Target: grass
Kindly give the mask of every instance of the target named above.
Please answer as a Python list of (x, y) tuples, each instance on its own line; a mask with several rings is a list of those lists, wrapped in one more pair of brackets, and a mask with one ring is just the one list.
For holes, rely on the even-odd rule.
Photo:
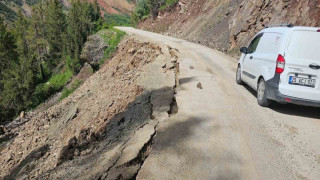
[(113, 28), (106, 30), (102, 30), (97, 33), (103, 38), (105, 42), (108, 46), (105, 50), (104, 53), (104, 57), (100, 62), (100, 64), (103, 64), (106, 59), (110, 58), (115, 51), (116, 51), (117, 47), (121, 40), (125, 35), (125, 32), (123, 32), (119, 30)]
[(160, 11), (163, 10), (170, 8), (171, 8), (177, 4), (178, 2), (178, 0), (167, 0), (164, 2), (166, 3), (162, 5), (159, 9)]
[[(79, 80), (74, 82), (69, 89), (65, 87), (68, 82), (72, 79), (73, 75), (72, 71), (68, 68), (65, 68), (67, 69), (63, 72), (56, 74), (53, 75), (48, 81), (44, 83), (38, 84), (34, 93), (33, 94), (32, 103), (30, 107), (30, 108), (34, 108), (44, 102), (50, 97), (54, 94), (62, 90), (62, 95), (60, 99), (61, 100), (67, 97), (75, 91), (83, 82)], [(112, 28), (108, 29), (105, 29), (98, 32), (98, 33), (103, 39), (108, 46), (105, 50), (104, 53), (104, 57), (100, 62), (100, 64), (103, 64), (105, 60), (111, 57), (112, 55), (116, 50), (118, 45), (125, 34), (125, 33), (119, 30)]]
[(62, 92), (62, 96), (60, 97), (60, 101), (72, 94), (79, 86), (80, 88), (80, 85), (84, 82), (80, 80), (77, 80), (73, 83), (72, 83), (70, 88), (65, 87)]
[(36, 107), (43, 102), (49, 97), (56, 93), (57, 92), (63, 89), (64, 86), (70, 81), (73, 76), (73, 74), (71, 70), (67, 69), (65, 72), (53, 75), (46, 83), (38, 84), (35, 91), (33, 95), (31, 108), (35, 108)]
[(108, 26), (112, 27), (117, 26), (131, 26), (131, 19), (129, 15), (123, 14), (106, 14), (104, 15), (105, 21), (108, 25)]

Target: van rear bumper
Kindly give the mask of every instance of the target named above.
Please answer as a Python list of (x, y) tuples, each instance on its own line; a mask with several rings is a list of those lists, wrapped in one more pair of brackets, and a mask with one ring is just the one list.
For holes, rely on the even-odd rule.
[(266, 80), (267, 92), (267, 98), (275, 101), (281, 103), (289, 103), (306, 106), (320, 107), (320, 101), (308, 100), (298, 98), (294, 97), (287, 96), (281, 93), (280, 94), (279, 87), (280, 76), (281, 75), (277, 74), (273, 78), (267, 81)]
[(272, 100), (274, 100), (280, 103), (288, 103), (300, 105), (306, 106), (319, 107), (320, 107), (320, 103), (319, 101), (307, 100), (293, 97), (287, 96), (284, 95), (279, 92), (280, 93), (276, 95)]

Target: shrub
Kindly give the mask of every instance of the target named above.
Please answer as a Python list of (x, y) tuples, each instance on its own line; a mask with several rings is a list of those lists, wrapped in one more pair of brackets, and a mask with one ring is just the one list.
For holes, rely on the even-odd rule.
[(51, 96), (62, 89), (71, 79), (73, 75), (71, 70), (67, 69), (64, 73), (61, 73), (53, 75), (46, 83), (38, 84), (36, 88), (34, 93), (33, 93), (31, 109), (36, 107), (43, 102), (49, 97)]
[(119, 30), (111, 28), (112, 29), (107, 30), (103, 30), (98, 33), (101, 35), (105, 42), (109, 46), (105, 49), (104, 54), (104, 59), (101, 60), (100, 64), (103, 64), (106, 59), (110, 58), (112, 54), (116, 51), (118, 45), (125, 34), (125, 33)]
[(149, 16), (150, 11), (148, 0), (138, 0), (136, 7), (132, 15), (131, 20), (133, 24), (137, 24), (143, 17), (148, 16)]
[(105, 19), (105, 23), (109, 25), (110, 27), (117, 26), (130, 26), (131, 24), (130, 20), (130, 16), (121, 14), (106, 14), (104, 15)]

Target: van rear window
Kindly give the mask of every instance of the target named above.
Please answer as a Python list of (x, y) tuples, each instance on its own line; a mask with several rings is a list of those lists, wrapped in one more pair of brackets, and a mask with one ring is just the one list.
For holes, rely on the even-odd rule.
[(320, 32), (312, 31), (302, 31), (294, 30), (289, 43), (288, 50), (288, 55), (291, 57), (295, 58), (312, 60), (316, 60), (320, 61)]

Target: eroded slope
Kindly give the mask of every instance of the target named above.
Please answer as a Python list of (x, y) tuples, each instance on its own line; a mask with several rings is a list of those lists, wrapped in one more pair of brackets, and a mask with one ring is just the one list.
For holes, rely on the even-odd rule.
[(259, 31), (269, 24), (290, 23), (302, 26), (320, 26), (320, 1), (316, 0), (199, 0), (195, 1), (191, 0), (180, 0), (176, 7), (171, 10), (161, 11), (157, 17), (147, 19), (140, 24), (139, 27), (145, 29), (160, 33), (164, 33), (173, 36), (185, 39), (224, 51), (228, 51), (233, 50), (238, 51), (241, 46), (246, 45), (251, 38)]
[(153, 138), (156, 134), (156, 128), (159, 121), (168, 118), (168, 113), (172, 112), (170, 105), (174, 98), (174, 89), (176, 85), (176, 65), (179, 52), (166, 46), (158, 46), (153, 44), (138, 42), (131, 37), (120, 44), (115, 56), (109, 61), (96, 73), (92, 76), (72, 95), (46, 111), (32, 116), (30, 121), (14, 130), (19, 133), (13, 140), (4, 147), (0, 155), (0, 178), (9, 179), (59, 178), (66, 179), (115, 179), (121, 177), (127, 179), (135, 177), (148, 154)]

